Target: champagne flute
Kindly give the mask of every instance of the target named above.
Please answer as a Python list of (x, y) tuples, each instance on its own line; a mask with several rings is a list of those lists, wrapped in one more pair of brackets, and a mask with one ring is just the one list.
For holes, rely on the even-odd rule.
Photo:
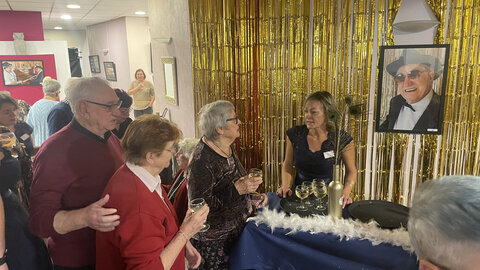
[[(190, 201), (189, 206), (191, 210), (193, 213), (201, 209), (205, 204), (205, 200), (202, 198), (197, 198)], [(200, 233), (205, 232), (208, 230), (209, 230), (210, 226), (209, 224), (203, 224), (202, 229), (199, 230)]]
[(299, 185), (295, 187), (295, 193), (298, 198), (300, 198), (301, 202), (299, 206), (296, 207), (297, 210), (302, 211), (306, 211), (307, 209), (307, 207), (303, 204), (303, 200), (308, 197), (309, 193), (309, 191), (305, 186)]
[[(260, 193), (256, 192), (252, 192), (248, 194), (250, 195), (252, 201), (256, 208), (262, 203), (264, 199), (262, 195)], [(252, 168), (249, 170), (248, 177), (252, 178), (255, 177), (263, 177), (263, 171), (260, 169), (256, 168)]]
[(304, 204), (311, 207), (312, 203), (308, 198), (312, 193), (313, 195), (312, 182), (308, 181), (304, 181), (303, 183), (302, 181), (302, 186), (304, 186), (307, 190), (308, 188), (309, 193), (307, 197), (307, 199)]
[(314, 195), (318, 198), (318, 205), (314, 208), (322, 211), (326, 209), (326, 208), (323, 203), (323, 199), (327, 194), (327, 189), (324, 181), (320, 179), (321, 180), (317, 180), (315, 179), (312, 183), (312, 187)]

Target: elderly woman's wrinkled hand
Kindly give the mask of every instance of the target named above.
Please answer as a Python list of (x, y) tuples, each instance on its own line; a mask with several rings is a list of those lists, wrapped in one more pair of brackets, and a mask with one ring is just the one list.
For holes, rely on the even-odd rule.
[(235, 184), (234, 184), (237, 190), (240, 195), (251, 193), (256, 191), (261, 183), (263, 182), (262, 177), (253, 177), (245, 176), (236, 181)]
[(209, 211), (209, 207), (206, 203), (202, 208), (197, 211), (193, 213), (189, 208), (187, 211), (187, 213), (185, 218), (179, 230), (180, 231), (187, 235), (188, 239), (189, 239), (194, 236), (197, 232), (201, 230), (203, 225), (206, 221), (208, 216)]

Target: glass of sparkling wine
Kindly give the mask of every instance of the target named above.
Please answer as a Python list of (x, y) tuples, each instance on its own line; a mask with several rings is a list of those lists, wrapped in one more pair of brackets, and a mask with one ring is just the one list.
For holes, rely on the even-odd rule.
[(303, 183), (302, 181), (302, 186), (304, 186), (307, 190), (308, 188), (309, 194), (307, 197), (307, 200), (305, 201), (305, 205), (310, 206), (312, 205), (312, 203), (308, 198), (312, 193), (313, 195), (312, 182), (308, 181), (304, 181)]
[[(254, 205), (258, 208), (261, 203), (263, 203), (263, 197), (260, 193), (256, 192), (251, 192), (249, 194)], [(255, 168), (251, 168), (249, 171), (248, 177), (252, 178), (253, 177), (263, 177), (263, 172), (261, 169)]]
[(308, 189), (301, 185), (297, 185), (295, 189), (295, 193), (298, 198), (300, 198), (301, 202), (299, 206), (296, 207), (297, 210), (302, 211), (306, 211), (307, 209), (307, 207), (303, 204), (303, 200), (309, 196), (309, 194), (310, 194)]
[(17, 157), (16, 152), (14, 148), (16, 143), (16, 139), (15, 134), (6, 127), (4, 126), (0, 126), (0, 142), (1, 146), (7, 148), (12, 153), (12, 157), (16, 158)]
[[(197, 198), (190, 201), (189, 206), (191, 210), (193, 213), (201, 209), (205, 204), (205, 200), (202, 198)], [(198, 232), (206, 232), (210, 227), (210, 225), (208, 224), (203, 224), (202, 229)]]
[(314, 208), (322, 211), (326, 209), (326, 208), (323, 203), (323, 199), (327, 194), (327, 188), (324, 181), (320, 179), (320, 180), (314, 179), (316, 180), (312, 181), (312, 187), (314, 195), (318, 198), (317, 202), (318, 202), (317, 206)]

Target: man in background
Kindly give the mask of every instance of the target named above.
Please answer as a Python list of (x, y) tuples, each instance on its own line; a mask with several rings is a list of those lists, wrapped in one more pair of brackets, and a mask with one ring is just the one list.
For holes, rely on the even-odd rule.
[(430, 55), (419, 54), (415, 49), (405, 49), (400, 58), (389, 64), (386, 68), (387, 72), (394, 77), (399, 94), (391, 99), (390, 103), (389, 112), (384, 122), (380, 125), (380, 129), (385, 130), (401, 130), (424, 131), (436, 132), (441, 124), (439, 121), (441, 105), (441, 98), (432, 88), (434, 81), (442, 74), (443, 68), (438, 58)]
[(420, 270), (468, 270), (479, 269), (480, 259), (480, 177), (465, 175), (463, 176), (448, 176), (435, 180), (426, 181), (416, 190), (409, 216), (408, 227), (411, 242), (420, 261)]
[(33, 171), (34, 177), (30, 195), (29, 222), (29, 228), (35, 235), (48, 240), (48, 247), (56, 270), (74, 269), (95, 270), (95, 231), (112, 231), (119, 223), (119, 217), (116, 213), (117, 209), (103, 208), (109, 199), (109, 195), (101, 197), (107, 182), (124, 161), (123, 152), (119, 140), (111, 131), (116, 127), (121, 103), (114, 91), (105, 80), (97, 77), (88, 78), (72, 78), (67, 84), (66, 94), (74, 114), (72, 122), (66, 127), (48, 138), (43, 144), (36, 156)]

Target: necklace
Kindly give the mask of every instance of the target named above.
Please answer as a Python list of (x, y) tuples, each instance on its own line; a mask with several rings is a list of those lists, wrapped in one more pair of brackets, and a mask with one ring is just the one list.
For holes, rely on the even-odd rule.
[(232, 154), (229, 155), (212, 140), (213, 141), (209, 141), (215, 146), (225, 155), (226, 155), (227, 163), (229, 166), (230, 164), (230, 156), (231, 158)]

